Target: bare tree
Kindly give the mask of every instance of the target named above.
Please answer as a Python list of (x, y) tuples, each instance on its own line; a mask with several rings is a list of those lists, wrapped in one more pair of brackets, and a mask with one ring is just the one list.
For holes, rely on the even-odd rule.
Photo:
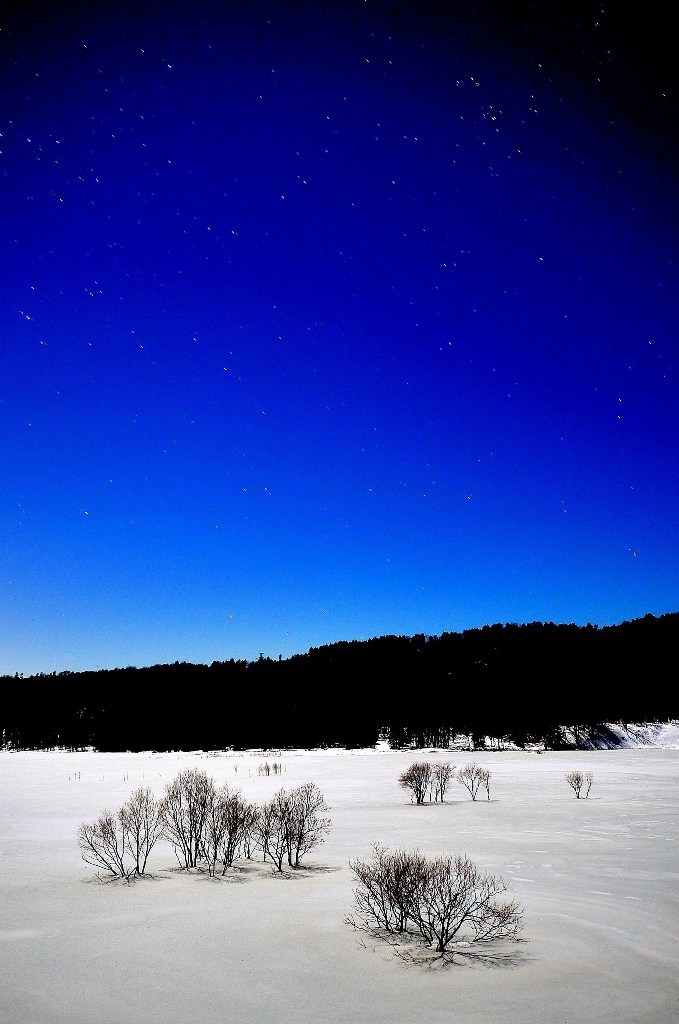
[(239, 791), (230, 791), (225, 785), (220, 792), (220, 799), (224, 809), (224, 821), (225, 827), (222, 837), (220, 851), (223, 867), (223, 875), (233, 863), (239, 850), (244, 850), (249, 846), (250, 836), (256, 816), (256, 810), (253, 805), (245, 801)]
[(149, 787), (137, 789), (121, 808), (118, 814), (127, 849), (135, 863), (134, 871), (138, 876), (145, 873), (148, 857), (153, 847), (162, 834), (163, 827), (162, 806), (154, 797)]
[(593, 779), (592, 773), (583, 773), (579, 771), (571, 771), (565, 775), (566, 780), (573, 790), (577, 799), (582, 798), (587, 799), (592, 785)]
[(260, 812), (260, 808), (255, 804), (251, 803), (247, 803), (244, 812), (244, 825), (243, 836), (241, 842), (241, 851), (243, 856), (248, 860), (252, 859), (255, 850), (258, 844), (258, 824)]
[(426, 872), (415, 890), (411, 914), (423, 938), (431, 948), (440, 953), (446, 952), (452, 943), (462, 937), (467, 943), (516, 936), (520, 927), (520, 914), (516, 902), (497, 903), (497, 898), (508, 889), (503, 879), (481, 872), (468, 858), (459, 856), (436, 857), (428, 863)]
[(432, 772), (433, 788), (435, 801), (439, 801), (443, 802), (451, 780), (453, 776), (455, 766), (448, 762), (435, 763), (431, 766)]
[(411, 801), (414, 799), (417, 804), (423, 804), (430, 788), (432, 777), (432, 766), (427, 762), (415, 762), (401, 774), (398, 781), (401, 788), (412, 791)]
[(584, 796), (587, 800), (592, 785), (593, 777), (592, 773), (585, 773), (585, 792)]
[(283, 788), (260, 807), (255, 828), (256, 840), (263, 853), (263, 860), (270, 858), (276, 871), (282, 872), (284, 859), (288, 850), (289, 827), (290, 817), (290, 796)]
[(365, 927), (390, 932), (418, 932), (428, 947), (440, 956), (450, 958), (456, 953), (465, 953), (472, 944), (508, 938), (518, 938), (522, 924), (522, 912), (515, 901), (499, 899), (508, 888), (502, 878), (483, 873), (465, 856), (443, 856), (429, 860), (416, 851), (398, 851), (393, 854), (376, 844), (372, 860), (349, 863), (359, 884), (354, 892), (356, 908)]
[(291, 791), (288, 811), (289, 817), (286, 828), (288, 865), (294, 867), (299, 867), (302, 857), (314, 847), (323, 842), (323, 835), (331, 829), (331, 820), (322, 814), (330, 809), (326, 804), (322, 793), (313, 782), (308, 782)]
[(217, 794), (214, 790), (207, 800), (198, 856), (205, 862), (209, 876), (214, 877), (216, 873), (216, 865), (219, 858), (227, 828), (227, 810), (228, 788), (226, 795), (223, 791)]
[(407, 932), (414, 891), (426, 869), (426, 861), (418, 851), (408, 852), (399, 849), (392, 853), (380, 844), (374, 844), (372, 859), (363, 861), (349, 861), (359, 886), (354, 890), (355, 906), (362, 921), (369, 927), (372, 923), (388, 932)]
[(490, 776), (490, 772), (474, 763), (471, 763), (458, 770), (456, 775), (457, 779), (470, 793), (472, 801), (476, 801), (481, 787), (485, 789), (488, 801), (490, 798), (489, 792)]
[(215, 789), (213, 780), (203, 771), (196, 769), (187, 769), (180, 772), (177, 777), (166, 786), (166, 793), (162, 803), (163, 833), (172, 844), (179, 862), (186, 870), (196, 867), (203, 852), (203, 840), (207, 817), (215, 799)]
[(127, 849), (125, 832), (116, 816), (105, 810), (93, 824), (82, 823), (78, 830), (78, 842), (83, 860), (88, 864), (113, 876), (128, 877), (130, 873), (125, 864), (125, 856)]

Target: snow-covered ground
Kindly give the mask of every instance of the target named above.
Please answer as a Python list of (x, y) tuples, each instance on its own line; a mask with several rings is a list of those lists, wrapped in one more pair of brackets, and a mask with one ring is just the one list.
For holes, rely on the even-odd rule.
[[(279, 752), (267, 756), (283, 765), (281, 776), (261, 776), (257, 770), (264, 754), (0, 752), (0, 1022), (8, 1024), (341, 1024), (677, 1024), (679, 1009), (679, 750), (670, 748), (667, 734), (662, 745), (632, 749), (556, 752), (363, 751)], [(331, 806), (332, 833), (308, 858), (308, 871), (277, 878), (259, 863), (222, 880), (179, 872), (169, 845), (154, 849), (148, 866), (155, 876), (132, 884), (100, 882), (80, 858), (75, 836), (79, 823), (93, 820), (103, 808), (116, 809), (141, 784), (158, 794), (183, 767), (200, 767), (260, 802), (282, 787), (315, 781)], [(344, 922), (353, 905), (350, 858), (367, 856), (374, 841), (434, 853), (465, 853), (484, 869), (503, 875), (525, 910), (524, 942), (504, 948), (514, 956), (495, 968), (461, 964), (440, 972), (404, 966), (386, 946), (368, 940)], [(412, 806), (396, 781), (405, 767), (417, 760), (452, 760), (458, 767), (473, 760), (491, 771), (491, 800), (472, 803), (463, 787), (454, 782), (445, 804)], [(564, 777), (573, 768), (594, 773), (589, 800), (576, 800)]]

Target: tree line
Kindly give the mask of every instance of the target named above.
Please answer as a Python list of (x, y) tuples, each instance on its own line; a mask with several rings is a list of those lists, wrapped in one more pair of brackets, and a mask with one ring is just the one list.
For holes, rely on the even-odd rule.
[(437, 636), (385, 636), (363, 641), (340, 641), (286, 659), (228, 660), (207, 665), (178, 662), (147, 667), (0, 677), (0, 746), (6, 749), (93, 748), (104, 751), (133, 750), (364, 747), (386, 738), (393, 748), (449, 746), (457, 735), (467, 735), (470, 748), (481, 747), (489, 736), (494, 744), (543, 742), (552, 749), (568, 745), (563, 727), (569, 727), (578, 742), (603, 729), (602, 723), (659, 722), (679, 717), (679, 696), (670, 683), (679, 646), (679, 612), (656, 617), (649, 615), (613, 626), (540, 623), (495, 625)]

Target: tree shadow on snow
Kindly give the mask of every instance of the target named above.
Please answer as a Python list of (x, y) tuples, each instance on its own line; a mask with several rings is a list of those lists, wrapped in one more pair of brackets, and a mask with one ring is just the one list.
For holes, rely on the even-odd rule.
[(466, 967), (480, 967), (488, 969), (503, 970), (516, 968), (539, 959), (526, 950), (516, 948), (529, 940), (515, 939), (508, 945), (493, 947), (475, 947), (472, 943), (452, 946), (444, 953), (435, 952), (420, 943), (415, 935), (395, 934), (364, 926), (350, 916), (344, 921), (353, 927), (359, 934), (357, 941), (361, 947), (377, 952), (386, 945), (391, 948), (394, 956), (406, 967), (428, 970), (441, 970)]

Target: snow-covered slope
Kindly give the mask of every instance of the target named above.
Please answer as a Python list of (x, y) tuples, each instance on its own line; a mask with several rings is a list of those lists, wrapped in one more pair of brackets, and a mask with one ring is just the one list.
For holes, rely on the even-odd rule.
[(650, 747), (672, 749), (679, 749), (679, 720), (663, 723), (641, 723), (633, 724), (629, 723), (624, 727), (618, 723), (607, 723), (605, 730), (589, 741), (581, 742), (577, 745), (586, 749), (603, 749), (617, 747), (629, 748), (644, 747)]
[[(652, 748), (679, 749), (679, 719), (662, 723), (605, 723), (597, 727), (575, 726), (562, 726), (559, 749), (575, 749), (579, 750)], [(520, 750), (514, 743), (489, 737), (485, 741), (485, 747), (475, 747), (468, 736), (458, 735), (450, 749), (471, 751), (476, 749), (497, 750)], [(539, 743), (523, 748), (540, 751), (551, 748)]]

